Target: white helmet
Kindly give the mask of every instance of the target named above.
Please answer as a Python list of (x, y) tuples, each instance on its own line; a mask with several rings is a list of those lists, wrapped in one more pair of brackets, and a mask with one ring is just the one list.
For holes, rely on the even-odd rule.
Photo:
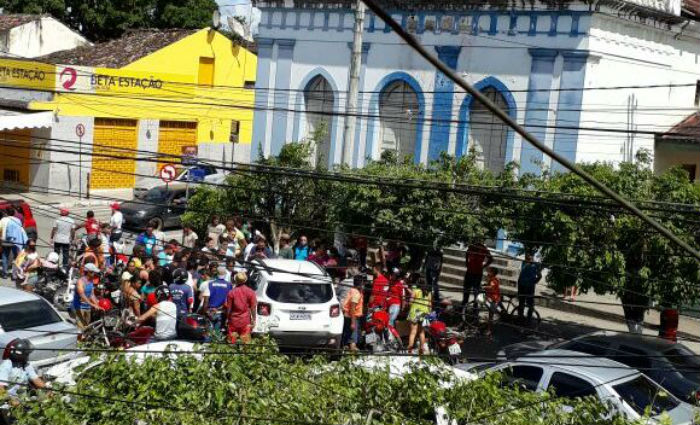
[(47, 255), (46, 260), (46, 261), (54, 264), (58, 264), (59, 260), (59, 254), (55, 252), (51, 252)]

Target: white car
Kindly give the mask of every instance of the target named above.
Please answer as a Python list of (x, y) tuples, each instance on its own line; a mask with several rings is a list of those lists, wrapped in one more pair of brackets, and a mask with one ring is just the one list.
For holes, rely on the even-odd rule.
[(604, 402), (609, 402), (614, 410), (633, 421), (640, 419), (648, 408), (652, 418), (649, 423), (662, 423), (662, 417), (667, 414), (672, 425), (688, 425), (693, 423), (696, 412), (692, 406), (681, 401), (639, 371), (616, 361), (574, 351), (556, 349), (536, 352), (505, 363), (494, 365), (484, 363), (458, 365), (457, 368), (472, 372), (500, 371), (508, 382), (519, 385), (525, 390), (536, 391), (544, 391), (551, 390), (556, 396), (570, 398), (594, 396)]
[[(221, 184), (225, 183), (226, 175), (213, 166), (200, 164), (195, 166), (181, 167), (176, 168), (177, 172), (174, 182), (190, 182), (192, 183), (203, 182), (215, 184)], [(133, 190), (133, 194), (135, 198), (142, 199), (149, 190), (164, 184), (157, 172), (154, 176), (137, 178)]]
[(322, 347), (339, 348), (344, 321), (340, 304), (331, 278), (321, 267), (314, 263), (305, 261), (278, 259), (255, 260), (260, 264), (254, 266), (250, 273), (249, 283), (256, 291), (258, 301), (257, 308), (257, 319), (253, 334), (270, 334), (280, 346), (295, 347)]

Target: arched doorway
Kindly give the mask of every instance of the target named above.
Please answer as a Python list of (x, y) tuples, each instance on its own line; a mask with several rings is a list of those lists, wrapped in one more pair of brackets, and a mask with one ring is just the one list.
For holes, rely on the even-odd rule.
[[(477, 161), (484, 167), (497, 174), (503, 171), (505, 164), (509, 129), (502, 121), (486, 108), (479, 101), (473, 101), (469, 113), (469, 136), (468, 143), (469, 149), (474, 148), (477, 154)], [(502, 93), (493, 87), (488, 87), (480, 91), (489, 99), (504, 111), (509, 112), (509, 105)]]
[(327, 79), (320, 75), (318, 75), (309, 82), (304, 91), (304, 97), (306, 117), (306, 139), (315, 139), (316, 143), (315, 164), (328, 164), (331, 150), (331, 128), (334, 109), (335, 96), (332, 88)]
[(418, 121), (420, 117), (420, 105), (417, 92), (406, 82), (400, 79), (389, 84), (382, 90), (379, 100), (379, 116), (380, 126), (379, 137), (380, 143), (379, 147), (381, 152), (388, 150), (392, 150), (396, 152), (400, 159), (414, 155), (416, 151)]

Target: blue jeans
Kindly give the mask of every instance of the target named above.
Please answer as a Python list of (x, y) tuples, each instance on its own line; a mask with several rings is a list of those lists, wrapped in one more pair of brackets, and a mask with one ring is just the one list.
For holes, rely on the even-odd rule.
[(393, 327), (395, 327), (395, 323), (399, 314), (401, 310), (401, 305), (399, 304), (394, 304), (390, 306), (389, 306), (388, 310), (389, 316), (389, 325)]
[(3, 246), (2, 255), (2, 273), (7, 276), (8, 270), (8, 264), (11, 264), (19, 253), (19, 248), (15, 245), (6, 246)]
[(218, 331), (220, 331), (222, 326), (224, 317), (223, 312), (224, 311), (218, 310), (209, 310), (209, 314), (208, 314), (212, 325), (212, 329)]

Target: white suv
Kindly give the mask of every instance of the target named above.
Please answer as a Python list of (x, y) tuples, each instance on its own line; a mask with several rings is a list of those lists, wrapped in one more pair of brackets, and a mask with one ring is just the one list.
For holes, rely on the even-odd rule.
[(256, 291), (258, 301), (257, 308), (257, 319), (253, 334), (269, 333), (280, 345), (289, 347), (310, 346), (339, 348), (344, 319), (331, 277), (319, 266), (312, 262), (280, 259), (257, 260), (250, 273), (249, 283)]

